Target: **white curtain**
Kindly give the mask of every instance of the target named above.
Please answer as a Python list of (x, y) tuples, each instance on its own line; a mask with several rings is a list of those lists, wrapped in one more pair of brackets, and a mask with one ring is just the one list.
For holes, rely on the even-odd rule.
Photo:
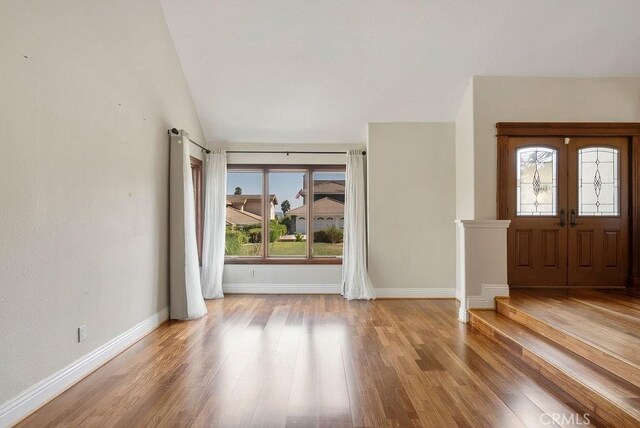
[(190, 157), (190, 144), (187, 132), (181, 131), (178, 136), (172, 135), (170, 140), (170, 246), (169, 250), (170, 258), (169, 262), (170, 278), (170, 313), (172, 319), (196, 319), (206, 314), (207, 310), (202, 294), (200, 279), (196, 233), (195, 216), (195, 206)]
[(202, 292), (205, 299), (223, 298), (222, 282), (224, 265), (225, 249), (226, 203), (226, 176), (227, 168), (226, 151), (218, 150), (211, 154), (207, 154), (205, 160), (205, 185), (204, 220), (203, 246), (201, 280), (202, 284)]
[(347, 153), (346, 178), (346, 196), (344, 226), (344, 249), (342, 283), (342, 295), (347, 299), (375, 299), (375, 294), (367, 271), (366, 254), (366, 217), (364, 163), (363, 156), (360, 150), (352, 150)]

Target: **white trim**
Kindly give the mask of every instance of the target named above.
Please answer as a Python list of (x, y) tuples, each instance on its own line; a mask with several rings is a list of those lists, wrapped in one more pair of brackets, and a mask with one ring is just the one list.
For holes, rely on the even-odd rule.
[(509, 227), (511, 220), (454, 220), (458, 227), (469, 228), (503, 228), (505, 229)]
[(9, 400), (0, 406), (0, 427), (10, 426), (20, 421), (94, 371), (166, 321), (169, 316), (169, 307), (165, 307), (158, 312), (119, 335), (62, 369), (25, 390), (17, 396)]
[(495, 297), (509, 297), (509, 286), (505, 284), (504, 285), (498, 284), (482, 284), (482, 296), (467, 296), (467, 309), (495, 309)]
[(458, 223), (456, 229), (456, 294), (459, 304), (458, 318), (460, 322), (467, 323), (468, 321), (468, 317), (466, 303), (466, 263), (465, 240), (465, 231), (462, 223)]
[(261, 284), (239, 283), (233, 284), (223, 284), (223, 293), (236, 294), (321, 294), (340, 294), (341, 288), (339, 284)]
[(455, 287), (448, 287), (446, 288), (375, 288), (374, 290), (377, 298), (450, 298), (454, 299), (456, 296), (456, 291)]
[(468, 323), (469, 319), (468, 309), (461, 304), (459, 308), (458, 315), (458, 320), (463, 323)]

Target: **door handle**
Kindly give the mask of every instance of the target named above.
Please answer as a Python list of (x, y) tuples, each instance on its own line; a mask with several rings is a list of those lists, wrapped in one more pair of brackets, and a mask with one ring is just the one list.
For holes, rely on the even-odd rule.
[(554, 225), (558, 225), (562, 228), (564, 228), (566, 224), (566, 213), (565, 209), (561, 209), (560, 212), (560, 222), (558, 223), (554, 223)]
[(571, 220), (570, 226), (573, 228), (577, 226), (577, 225), (581, 225), (583, 223), (577, 223), (576, 219), (577, 217), (575, 208), (570, 211), (571, 218), (570, 222)]

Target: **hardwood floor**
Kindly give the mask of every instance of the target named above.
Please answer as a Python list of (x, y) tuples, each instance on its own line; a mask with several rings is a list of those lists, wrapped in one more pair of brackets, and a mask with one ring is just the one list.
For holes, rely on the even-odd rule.
[(511, 298), (497, 298), (497, 311), (470, 310), (472, 325), (536, 370), (569, 394), (612, 427), (640, 427), (640, 360), (637, 355), (640, 345), (638, 336), (640, 309), (640, 299), (634, 290), (539, 290), (511, 291)]
[(579, 290), (560, 293), (542, 293), (520, 291), (512, 293), (512, 297), (508, 299), (498, 299), (498, 312), (507, 313), (513, 319), (522, 321), (535, 331), (550, 339), (567, 346), (574, 352), (640, 387), (640, 297), (634, 297), (638, 291), (614, 290)]
[[(371, 302), (347, 301), (338, 296), (271, 296), (231, 295), (222, 300), (207, 302), (209, 315), (197, 321), (166, 323), (22, 422), (19, 426), (172, 426), (220, 426), (229, 427), (272, 426), (311, 427), (315, 426), (476, 427), (516, 427), (559, 426), (552, 419), (565, 414), (565, 426), (577, 426), (586, 409), (512, 355), (482, 335), (456, 320), (457, 306), (454, 300), (379, 300)], [(598, 422), (591, 416), (592, 427)]]

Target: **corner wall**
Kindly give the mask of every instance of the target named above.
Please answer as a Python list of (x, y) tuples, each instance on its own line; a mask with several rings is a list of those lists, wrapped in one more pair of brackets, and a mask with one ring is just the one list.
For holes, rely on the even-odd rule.
[(455, 123), (370, 123), (369, 129), (367, 153), (369, 213), (369, 246), (368, 250), (369, 274), (376, 289), (404, 289), (402, 295), (409, 295), (408, 290), (414, 290), (413, 297), (453, 297), (455, 293), (455, 224), (456, 206)]
[(475, 210), (474, 199), (475, 201), (474, 188), (474, 118), (474, 108), (473, 79), (471, 79), (467, 87), (455, 124), (455, 160), (456, 182), (456, 219), (473, 219)]
[[(3, 296), (0, 300), (0, 404), (167, 307), (168, 213), (168, 127), (185, 128), (195, 140), (204, 141), (184, 76), (157, 0), (72, 2), (63, 0), (55, 2), (3, 2), (0, 26), (2, 69), (0, 80), (0, 126), (2, 130), (0, 165), (0, 281)], [(87, 325), (87, 340), (78, 344), (77, 327)]]

